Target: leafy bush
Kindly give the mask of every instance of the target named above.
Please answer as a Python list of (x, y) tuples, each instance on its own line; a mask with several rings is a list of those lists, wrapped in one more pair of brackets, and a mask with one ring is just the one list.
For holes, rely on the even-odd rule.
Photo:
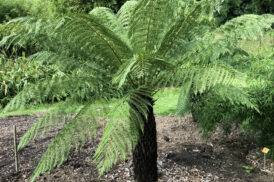
[(46, 0), (47, 1), (41, 0), (0, 0), (0, 23), (2, 23), (14, 18), (21, 17), (29, 15), (36, 16), (42, 16), (47, 17), (54, 14), (55, 9), (51, 2)]
[[(226, 101), (216, 94), (216, 90), (212, 89), (198, 99), (197, 103), (194, 104), (195, 115), (205, 135), (209, 135), (218, 125), (222, 128), (225, 134), (230, 133), (233, 123), (237, 126), (242, 126), (246, 133), (259, 133), (258, 143), (262, 146), (267, 146), (274, 149), (274, 73), (274, 60), (272, 51), (265, 51), (263, 55), (254, 55), (249, 57), (245, 60), (237, 61), (238, 63), (235, 67), (246, 72), (247, 76), (250, 78), (248, 87), (244, 88), (251, 98), (254, 103), (256, 103), (259, 111), (253, 110), (240, 105), (230, 104), (232, 102)], [(274, 160), (274, 152), (272, 149), (269, 155)]]
[[(7, 58), (4, 54), (0, 54), (0, 108), (6, 106), (16, 95), (20, 95), (20, 92), (28, 90), (34, 95), (27, 96), (31, 99), (27, 100), (20, 100), (21, 104), (25, 102), (26, 104), (49, 103), (58, 101), (68, 99), (68, 98), (77, 102), (81, 102), (85, 101), (90, 97), (94, 95), (95, 89), (106, 89), (90, 81), (92, 76), (90, 75), (82, 68), (74, 69), (68, 71), (65, 66), (56, 64), (54, 66), (50, 61), (42, 62), (33, 58), (25, 58), (23, 52), (23, 56), (16, 58)], [(38, 94), (36, 92), (37, 89), (44, 90)], [(83, 81), (79, 82), (80, 78)], [(40, 84), (33, 84), (38, 82)], [(110, 90), (113, 88), (109, 88)]]
[(127, 0), (53, 0), (53, 3), (56, 8), (57, 12), (62, 13), (74, 12), (83, 13), (87, 13), (91, 11), (94, 7), (107, 7), (112, 9), (117, 12), (120, 8), (126, 1)]
[(22, 5), (20, 5), (19, 1), (13, 1), (5, 0), (1, 0), (0, 3), (0, 23), (2, 23), (13, 18), (19, 17), (22, 16), (26, 16), (27, 14), (27, 12)]
[(217, 15), (218, 21), (221, 23), (223, 23), (231, 19), (244, 14), (260, 14), (269, 13), (273, 14), (274, 12), (273, 0), (224, 0), (224, 1), (221, 8), (219, 13)]
[(8, 59), (4, 54), (0, 54), (0, 84), (1, 82), (0, 89), (0, 103), (2, 107), (4, 106), (16, 95), (26, 86), (31, 83), (33, 83), (39, 80), (45, 79), (53, 75), (57, 72), (56, 68), (49, 66), (44, 66), (34, 61), (32, 61), (24, 57), (19, 57), (15, 59)]

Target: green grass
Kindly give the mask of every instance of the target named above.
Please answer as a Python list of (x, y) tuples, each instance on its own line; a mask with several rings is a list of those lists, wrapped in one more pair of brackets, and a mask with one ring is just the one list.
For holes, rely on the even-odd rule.
[[(29, 116), (27, 115), (32, 115), (42, 112), (46, 112), (50, 110), (55, 109), (60, 104), (56, 103), (58, 104), (45, 104), (37, 105), (33, 106), (33, 105), (30, 106), (26, 106), (25, 108), (18, 110), (5, 113), (1, 114), (0, 114), (0, 118), (4, 118), (12, 116), (20, 116), (24, 115)], [(0, 112), (1, 113), (1, 109)]]
[(154, 111), (156, 115), (175, 115), (180, 89), (176, 88), (170, 88), (159, 91), (155, 96), (155, 100), (156, 100), (154, 108)]

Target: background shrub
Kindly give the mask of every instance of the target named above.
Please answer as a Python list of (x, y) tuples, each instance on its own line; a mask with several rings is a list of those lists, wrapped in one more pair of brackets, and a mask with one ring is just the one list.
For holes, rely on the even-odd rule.
[(262, 146), (266, 146), (272, 149), (269, 155), (274, 160), (274, 82), (274, 60), (273, 47), (267, 50), (263, 48), (264, 52), (260, 50), (261, 54), (252, 54), (241, 60), (234, 59), (236, 62), (231, 63), (234, 67), (246, 74), (249, 79), (248, 84), (244, 89), (249, 94), (252, 101), (257, 104), (257, 106), (260, 112), (245, 107), (241, 105), (232, 104), (228, 101), (223, 100), (223, 98), (215, 94), (216, 90), (212, 89), (207, 92), (203, 96), (198, 98), (196, 103), (194, 103), (195, 116), (201, 127), (204, 135), (209, 136), (211, 132), (215, 130), (217, 126), (221, 127), (225, 134), (230, 134), (233, 125), (240, 126), (243, 128), (246, 133), (251, 134), (257, 133), (259, 135), (258, 144)]

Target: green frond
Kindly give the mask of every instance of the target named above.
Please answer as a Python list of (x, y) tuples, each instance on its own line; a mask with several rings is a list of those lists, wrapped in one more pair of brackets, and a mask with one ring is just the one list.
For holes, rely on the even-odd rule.
[(54, 167), (59, 166), (67, 159), (71, 149), (74, 147), (77, 149), (81, 146), (85, 144), (87, 136), (89, 139), (96, 135), (98, 124), (97, 120), (93, 117), (85, 115), (86, 110), (90, 107), (90, 103), (83, 107), (80, 111), (55, 137), (50, 144), (39, 163), (35, 170), (33, 174), (32, 181), (34, 181), (41, 173), (50, 172)]
[(22, 91), (17, 94), (5, 107), (2, 111), (1, 114), (3, 113), (3, 114), (8, 112), (10, 111), (17, 110), (25, 108), (24, 107), (27, 103), (31, 97), (30, 90), (31, 90), (30, 87), (25, 87)]
[(93, 9), (89, 14), (99, 19), (100, 23), (102, 24), (109, 29), (116, 33), (117, 36), (121, 36), (125, 34), (124, 30), (121, 23), (119, 21), (117, 16), (113, 12), (111, 9), (103, 7), (97, 7)]
[[(57, 75), (52, 75), (54, 76), (44, 80), (39, 81), (35, 84), (32, 84), (27, 86), (9, 102), (3, 110), (2, 113), (6, 113), (7, 112), (24, 108), (30, 101), (38, 103), (42, 103), (50, 99), (54, 96), (58, 98), (55, 99), (61, 100), (63, 98), (69, 97), (72, 99), (77, 100), (78, 97), (83, 100), (86, 99), (97, 98), (101, 95), (102, 91), (100, 91), (100, 85), (103, 85), (102, 82), (107, 80), (102, 80), (98, 75), (95, 77), (86, 73), (82, 73), (78, 72), (75, 74), (65, 74), (62, 72), (58, 72)], [(112, 87), (105, 90), (106, 92), (111, 91)], [(86, 98), (87, 95), (90, 95), (90, 98)]]
[(124, 3), (124, 4), (117, 13), (117, 17), (119, 22), (124, 29), (125, 29), (126, 33), (128, 33), (128, 28), (130, 21), (130, 20), (132, 17), (134, 10), (136, 7), (138, 3), (138, 1), (136, 0), (131, 0)]
[(153, 82), (152, 82), (155, 88), (164, 88), (168, 86), (178, 87), (182, 87), (186, 82), (191, 81), (192, 83), (193, 90), (195, 94), (199, 93), (203, 93), (205, 90), (215, 86), (217, 84), (221, 84), (225, 85), (233, 83), (238, 84), (245, 82), (244, 78), (235, 70), (227, 66), (219, 64), (196, 65), (190, 64), (183, 64), (183, 65), (163, 71), (154, 77)]
[(227, 85), (223, 86), (217, 85), (217, 86), (213, 88), (213, 92), (220, 97), (223, 101), (227, 101), (234, 105), (244, 105), (245, 107), (253, 109), (259, 112), (259, 110), (256, 104), (252, 102), (251, 103), (250, 97), (242, 88), (233, 86), (234, 85)]
[(85, 73), (89, 73), (89, 75), (97, 75), (98, 80), (103, 74), (107, 74), (107, 70), (103, 69), (101, 65), (94, 61), (84, 60), (84, 59), (79, 57), (79, 58), (72, 57), (68, 55), (64, 52), (58, 52), (58, 50), (54, 50), (56, 51), (40, 51), (27, 58), (31, 60), (32, 60), (44, 65), (57, 65), (59, 70), (63, 70), (65, 72), (70, 72), (82, 69), (88, 71)]
[[(114, 164), (119, 160), (119, 156), (123, 160), (130, 154), (132, 147), (133, 142), (132, 139), (133, 137), (130, 128), (128, 120), (129, 116), (127, 103), (120, 103), (115, 106), (115, 111), (112, 111), (110, 115), (109, 114), (110, 119), (104, 129), (104, 133), (97, 149), (93, 157), (95, 163), (96, 163), (99, 170), (99, 177)], [(120, 116), (117, 120), (117, 113)]]
[(68, 119), (67, 116), (63, 115), (65, 116), (59, 115), (60, 114), (50, 112), (37, 119), (33, 125), (31, 127), (24, 135), (20, 141), (19, 145), (18, 146), (18, 150), (19, 150), (25, 147), (28, 143), (32, 141), (37, 137), (39, 132), (41, 131), (41, 133), (40, 137), (42, 137), (46, 134), (59, 123), (61, 122), (63, 123)]
[(128, 75), (132, 70), (132, 68), (136, 63), (137, 59), (133, 59), (135, 58), (131, 59), (126, 62), (121, 66), (120, 67), (117, 73), (116, 72), (116, 76), (115, 74), (112, 81), (114, 83), (112, 84), (117, 84), (118, 82), (119, 86), (118, 84), (119, 89), (122, 85), (124, 85), (125, 82)]
[(235, 18), (229, 21), (223, 25), (216, 29), (216, 34), (218, 34), (222, 35), (222, 39), (230, 40), (231, 42), (233, 41), (249, 39), (257, 39), (258, 37), (263, 35), (266, 30), (271, 28), (272, 24), (274, 24), (274, 15), (269, 14), (261, 15), (257, 15), (249, 14), (251, 15), (246, 14)]
[(182, 12), (180, 13), (180, 17), (176, 22), (169, 30), (165, 35), (163, 40), (160, 46), (158, 51), (160, 55), (174, 54), (174, 51), (179, 48), (184, 47), (185, 43), (194, 38), (198, 35), (200, 36), (201, 34), (201, 30), (206, 31), (211, 29), (209, 29), (210, 23), (210, 17), (206, 16), (205, 15), (208, 8), (211, 4), (210, 2), (206, 0), (207, 1), (202, 1), (198, 2), (194, 1), (187, 2), (183, 8)]
[(237, 77), (236, 76), (237, 72), (233, 69), (226, 66), (211, 64), (213, 65), (206, 66), (203, 68), (197, 68), (199, 69), (192, 79), (193, 85), (193, 90), (195, 94), (199, 93), (203, 93), (206, 89), (213, 87), (217, 84), (227, 85), (233, 83), (234, 79), (239, 78)]
[(156, 0), (152, 1), (148, 0), (144, 0), (139, 2), (135, 9), (129, 24), (129, 37), (132, 46), (137, 53), (142, 52), (156, 52), (165, 32), (166, 26), (167, 21), (171, 21), (166, 15), (169, 13), (168, 8), (169, 3), (165, 0)]
[(81, 49), (87, 49), (91, 53), (93, 58), (100, 59), (104, 60), (105, 64), (112, 65), (117, 68), (123, 61), (121, 60), (131, 57), (132, 53), (131, 49), (127, 45), (127, 44), (120, 39), (116, 34), (101, 24), (101, 23), (97, 18), (90, 15), (89, 16), (81, 15), (83, 16), (68, 17), (66, 25), (63, 27), (64, 35), (69, 41), (72, 45), (73, 44)]
[(52, 28), (55, 26), (59, 19), (57, 17), (55, 20), (30, 17), (22, 17), (11, 20), (6, 25), (11, 32), (8, 36), (4, 37), (0, 42), (0, 46), (4, 46), (8, 49), (11, 45), (15, 46), (24, 47), (31, 43), (34, 45), (38, 43), (42, 46), (48, 47), (47, 46), (48, 41), (44, 41), (48, 38), (45, 37), (49, 37), (53, 36)]
[(176, 110), (176, 114), (181, 116), (184, 117), (188, 114), (189, 114), (191, 107), (191, 99), (190, 101), (191, 96), (190, 94), (192, 82), (191, 81), (187, 81), (189, 82), (184, 83), (181, 90), (180, 94), (178, 98), (177, 108)]
[[(246, 39), (255, 39), (259, 36), (263, 34), (265, 30), (269, 29), (274, 22), (273, 15), (244, 15), (233, 19), (229, 21), (225, 24), (211, 32), (207, 33), (203, 36), (192, 41), (188, 43), (183, 43), (184, 47), (182, 48), (183, 54), (176, 51), (177, 55), (176, 59), (178, 59), (182, 62), (187, 62), (189, 61), (199, 63), (212, 63), (219, 61), (222, 57), (232, 55), (236, 52), (243, 51), (236, 47), (239, 40)], [(245, 53), (241, 55), (245, 55)]]
[(138, 141), (139, 131), (143, 131), (144, 120), (147, 116), (148, 108), (151, 104), (143, 98), (147, 97), (151, 97), (151, 91), (144, 87), (142, 87), (135, 90), (129, 92), (129, 94), (122, 98), (113, 109), (110, 109), (109, 114), (106, 116), (110, 119), (105, 127), (103, 135), (98, 147), (94, 155), (94, 162), (96, 163), (99, 170), (99, 177), (107, 170), (113, 166), (119, 159), (124, 160), (134, 149)]

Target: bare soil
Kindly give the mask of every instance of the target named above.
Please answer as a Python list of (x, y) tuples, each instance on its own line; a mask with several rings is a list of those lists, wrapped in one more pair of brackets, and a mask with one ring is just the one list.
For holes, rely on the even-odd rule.
[[(191, 116), (184, 118), (180, 123), (178, 117), (172, 116), (156, 116), (158, 135), (158, 162), (159, 182), (210, 182), (214, 181), (219, 182), (274, 182), (274, 164), (271, 160), (267, 160), (267, 170), (263, 172), (263, 157), (257, 154), (261, 149), (255, 146), (254, 137), (244, 136), (240, 131), (236, 131), (224, 140), (220, 139), (220, 132), (216, 132), (211, 139), (203, 139), (199, 130), (198, 124), (192, 121)], [(6, 182), (15, 181), (22, 182), (30, 180), (32, 173), (42, 156), (51, 140), (59, 130), (58, 128), (51, 132), (48, 136), (41, 139), (37, 139), (19, 152), (20, 172), (16, 174), (14, 164), (13, 139), (13, 125), (17, 126), (19, 140), (38, 116), (15, 116), (0, 120), (0, 182)], [(87, 143), (78, 152), (72, 151), (67, 161), (59, 168), (54, 169), (50, 174), (43, 174), (35, 181), (64, 182), (129, 182), (133, 181), (133, 169), (132, 162), (130, 157), (125, 161), (119, 163), (110, 170), (99, 180), (96, 167), (93, 163), (92, 165), (91, 159), (99, 142), (102, 132), (101, 128), (96, 139)], [(243, 165), (252, 166), (255, 168), (250, 174), (245, 171)]]

